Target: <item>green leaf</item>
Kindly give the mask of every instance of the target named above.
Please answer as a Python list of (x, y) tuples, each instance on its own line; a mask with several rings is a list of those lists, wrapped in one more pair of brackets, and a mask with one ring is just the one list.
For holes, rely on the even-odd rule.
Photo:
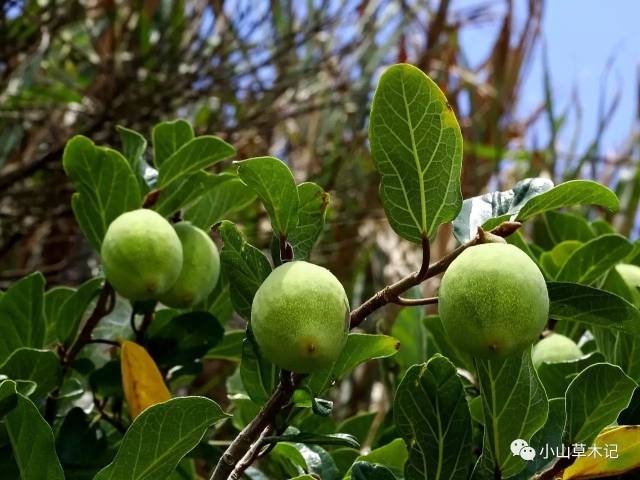
[(103, 238), (110, 223), (121, 214), (140, 207), (142, 200), (138, 183), (126, 159), (117, 151), (102, 147), (98, 147), (88, 138), (81, 136), (74, 136), (66, 145), (63, 156), (63, 167), (77, 191), (72, 198), (72, 207), (80, 228), (95, 249), (99, 251)]
[(288, 235), (288, 240), (292, 247), (294, 252), (294, 258), (300, 260), (304, 260), (308, 259), (312, 249), (323, 231), (326, 211), (329, 204), (329, 194), (324, 191), (319, 185), (310, 182), (306, 182), (297, 186), (299, 201), (298, 223), (294, 230)]
[(456, 367), (446, 358), (438, 354), (421, 365), (415, 365), (408, 370), (397, 390), (393, 406), (396, 426), (405, 439), (410, 448), (409, 459), (404, 470), (406, 479), (467, 479), (470, 467), (472, 427), (470, 414), (463, 386), (456, 372)]
[(508, 478), (517, 474), (525, 467), (525, 461), (518, 456), (513, 456), (509, 446), (514, 439), (522, 439), (530, 443), (532, 437), (546, 422), (548, 411), (548, 403), (544, 388), (533, 367), (530, 349), (526, 349), (519, 358), (513, 356), (498, 360), (476, 360), (478, 380), (483, 401), (484, 425), (485, 425), (482, 454), (476, 466), (476, 473), (492, 475), (498, 471), (502, 478)]
[[(408, 458), (408, 451), (404, 440), (399, 437), (380, 447), (376, 448), (367, 454), (357, 457), (355, 462), (365, 461), (371, 463), (385, 465), (397, 478), (402, 478), (404, 466)], [(349, 470), (343, 479), (348, 480), (352, 478), (352, 469)]]
[[(424, 323), (427, 334), (427, 344), (426, 351), (431, 354), (436, 353), (440, 353), (449, 359), (455, 364), (470, 371), (474, 370), (473, 360), (471, 356), (457, 349), (451, 342), (446, 332), (438, 315), (427, 315), (424, 319)], [(401, 342), (400, 349), (401, 351), (404, 345)]]
[(310, 432), (298, 432), (294, 433), (286, 433), (282, 435), (267, 437), (263, 440), (267, 443), (283, 442), (292, 442), (317, 445), (342, 446), (346, 446), (354, 448), (360, 448), (359, 442), (352, 435), (341, 433), (321, 434)]
[(353, 464), (351, 475), (352, 480), (396, 480), (396, 478), (391, 471), (386, 466), (378, 464), (373, 464), (368, 462), (358, 461)]
[(238, 175), (248, 187), (256, 193), (264, 205), (269, 215), (274, 233), (278, 235), (287, 237), (297, 227), (300, 201), (292, 172), (286, 164), (274, 157), (257, 157), (237, 162)]
[(144, 194), (148, 192), (149, 188), (144, 178), (146, 163), (144, 160), (144, 156), (147, 146), (147, 141), (140, 133), (122, 126), (116, 126), (116, 130), (118, 131), (123, 147), (122, 153), (127, 160), (135, 176), (139, 186), (140, 192)]
[(261, 355), (259, 347), (251, 330), (250, 324), (248, 324), (242, 346), (242, 356), (240, 366), (240, 374), (244, 388), (251, 400), (257, 404), (261, 404), (267, 401), (275, 387), (278, 371), (277, 367)]
[[(586, 242), (596, 237), (585, 217), (569, 213), (554, 211), (548, 211), (540, 217), (547, 236), (554, 245), (566, 240), (576, 240), (582, 242)], [(536, 239), (540, 233), (536, 231)]]
[(46, 332), (44, 345), (47, 345), (57, 340), (57, 326), (61, 309), (65, 302), (73, 295), (76, 289), (64, 286), (56, 286), (45, 292), (43, 302), (44, 315), (46, 327)]
[(223, 173), (216, 176), (222, 180), (219, 184), (202, 195), (197, 200), (187, 207), (184, 213), (184, 218), (196, 226), (206, 230), (220, 221), (227, 218), (231, 213), (241, 210), (245, 208), (256, 199), (256, 194), (241, 181), (235, 174), (227, 173)]
[(186, 143), (165, 160), (160, 166), (157, 187), (161, 189), (165, 188), (171, 183), (185, 176), (189, 175), (206, 168), (220, 161), (230, 158), (235, 155), (235, 149), (230, 145), (219, 138), (214, 136), (201, 136), (193, 139)]
[(555, 278), (570, 256), (583, 245), (581, 242), (574, 240), (567, 240), (555, 245), (551, 251), (542, 252), (539, 262), (544, 272), (548, 278)]
[(169, 217), (178, 211), (191, 205), (198, 201), (201, 196), (214, 189), (224, 182), (226, 178), (220, 175), (215, 175), (202, 171), (198, 171), (192, 174), (187, 175), (172, 183), (160, 190), (157, 199), (152, 208), (161, 215), (165, 217)]
[(220, 233), (224, 243), (221, 253), (222, 268), (229, 281), (231, 300), (236, 311), (246, 320), (250, 320), (251, 312), (251, 307), (255, 293), (266, 278), (271, 272), (271, 266), (267, 258), (256, 248), (249, 244), (233, 223), (228, 221), (223, 221), (220, 226)]
[(427, 332), (423, 320), (424, 314), (422, 309), (410, 308), (403, 308), (399, 313), (390, 332), (392, 336), (398, 340), (400, 344), (400, 348), (398, 352), (394, 357), (394, 361), (399, 365), (401, 373), (399, 377), (403, 376), (407, 369), (414, 365), (424, 362), (427, 357)]
[(624, 237), (614, 234), (600, 236), (589, 241), (573, 252), (561, 268), (556, 277), (556, 281), (590, 284), (596, 281), (610, 269), (626, 257), (631, 251), (633, 247)]
[(620, 412), (628, 406), (636, 386), (635, 382), (625, 375), (620, 367), (605, 363), (600, 363), (589, 366), (584, 370), (572, 381), (567, 390), (565, 398), (566, 418), (564, 433), (564, 444), (583, 443), (587, 445), (591, 444), (601, 430), (616, 420)]
[(556, 398), (560, 397), (564, 398), (566, 391), (573, 378), (587, 367), (593, 364), (603, 362), (604, 358), (600, 352), (594, 352), (577, 360), (553, 363), (549, 363), (543, 362), (537, 370), (539, 377), (543, 384), (549, 398)]
[(508, 215), (505, 219), (512, 215), (517, 214), (526, 203), (530, 199), (553, 188), (553, 182), (545, 178), (529, 178), (517, 182), (512, 189), (498, 192), (492, 192), (464, 200), (461, 211), (453, 222), (455, 238), (461, 243), (465, 243), (476, 235), (478, 227), (482, 226), (491, 219)]
[(242, 354), (242, 344), (245, 337), (245, 330), (231, 330), (225, 332), (224, 336), (221, 342), (213, 348), (208, 351), (204, 357), (206, 360), (218, 359), (231, 360), (229, 361), (239, 362)]
[(315, 396), (319, 396), (330, 386), (332, 382), (341, 378), (359, 364), (372, 359), (389, 357), (397, 353), (400, 346), (395, 338), (383, 335), (376, 335), (356, 333), (350, 333), (347, 338), (347, 342), (340, 356), (331, 369), (329, 369), (314, 373), (305, 379), (305, 385), (308, 386)]
[(45, 279), (40, 273), (36, 272), (21, 279), (12, 285), (0, 299), (0, 320), (3, 326), (0, 338), (0, 362), (4, 362), (14, 351), (22, 347), (42, 348), (44, 342), (45, 332), (45, 322), (43, 312), (43, 300)]
[(0, 421), (11, 411), (17, 406), (17, 395), (16, 382), (6, 379), (0, 379)]
[(64, 474), (56, 452), (53, 433), (50, 426), (41, 415), (37, 407), (26, 397), (22, 393), (17, 393), (17, 404), (6, 416), (4, 421), (12, 447), (13, 455), (20, 472), (20, 479), (25, 480), (64, 480)]
[(194, 133), (192, 127), (188, 122), (178, 119), (179, 120), (169, 121), (157, 124), (152, 131), (152, 136), (154, 159), (154, 164), (158, 168), (179, 149), (194, 138)]
[(0, 375), (4, 375), (13, 380), (27, 380), (35, 382), (37, 387), (32, 396), (36, 399), (44, 398), (47, 394), (56, 388), (60, 383), (62, 379), (62, 368), (59, 356), (52, 351), (48, 350), (41, 350), (30, 348), (20, 348), (12, 353), (9, 357), (0, 367)]
[(366, 440), (373, 423), (376, 416), (375, 412), (364, 412), (366, 413), (361, 413), (346, 419), (337, 427), (337, 431), (349, 434), (355, 437), (359, 443), (363, 444)]
[(419, 244), (425, 237), (433, 238), (438, 226), (454, 219), (460, 210), (462, 203), (460, 180), (462, 160), (462, 136), (457, 120), (443, 93), (429, 77), (416, 67), (405, 64), (390, 66), (381, 76), (373, 98), (369, 129), (371, 151), (376, 167), (381, 175), (380, 193), (386, 214), (393, 229), (399, 236)]
[(86, 282), (73, 293), (64, 303), (60, 309), (56, 324), (57, 338), (66, 346), (70, 345), (76, 335), (82, 319), (85, 312), (92, 301), (100, 292), (105, 279), (99, 278), (93, 278)]
[(168, 477), (182, 458), (198, 444), (209, 427), (226, 416), (218, 405), (211, 400), (203, 397), (178, 397), (150, 407), (138, 416), (126, 432), (113, 462), (104, 468), (95, 476), (94, 480), (153, 480)]
[(619, 207), (619, 201), (616, 195), (608, 188), (596, 182), (589, 180), (572, 180), (558, 185), (548, 191), (529, 200), (520, 211), (516, 217), (515, 221), (524, 221), (538, 214), (548, 211), (564, 207), (578, 205), (596, 205), (604, 207), (612, 211), (617, 211)]
[(179, 364), (184, 366), (199, 360), (212, 348), (222, 340), (224, 333), (224, 329), (213, 315), (207, 312), (199, 311), (192, 311), (179, 314), (175, 311), (169, 310), (160, 310), (156, 315), (147, 332), (146, 347), (151, 356), (159, 366), (169, 368)]
[(596, 327), (602, 327), (614, 331), (620, 331), (635, 335), (640, 335), (640, 311), (621, 297), (612, 293), (592, 287), (573, 283), (553, 282), (547, 282), (550, 304), (549, 317), (554, 320), (563, 321), (581, 322)]

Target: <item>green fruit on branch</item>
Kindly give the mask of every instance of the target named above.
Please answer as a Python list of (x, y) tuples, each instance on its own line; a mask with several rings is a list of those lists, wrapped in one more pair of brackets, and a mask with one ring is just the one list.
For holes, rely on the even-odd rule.
[(500, 358), (520, 352), (537, 340), (548, 319), (549, 299), (544, 277), (535, 263), (523, 252), (514, 245), (491, 243), (478, 245), (464, 250), (450, 265), (443, 277), (439, 292), (438, 309), (443, 326), (451, 342), (461, 350), (481, 358)]
[(632, 264), (618, 264), (615, 268), (622, 278), (629, 289), (636, 306), (640, 306), (640, 267)]
[(175, 225), (175, 230), (182, 244), (183, 258), (182, 269), (178, 278), (170, 289), (157, 298), (165, 305), (176, 308), (187, 308), (204, 300), (214, 288), (217, 283), (220, 272), (220, 260), (217, 247), (207, 233), (188, 222), (181, 222)]
[(304, 261), (295, 261), (278, 266), (266, 279), (258, 289), (252, 302), (251, 325), (256, 340), (263, 355), (279, 367), (298, 373), (308, 373), (328, 367), (338, 358), (346, 342), (349, 323), (349, 303), (343, 287), (336, 277), (327, 269)]
[(532, 360), (536, 370), (543, 362), (550, 363), (556, 363), (574, 360), (578, 359), (582, 357), (582, 351), (573, 340), (561, 334), (553, 333), (538, 342), (532, 349)]
[(140, 209), (122, 214), (109, 225), (101, 246), (101, 256), (106, 278), (119, 294), (133, 301), (152, 299), (168, 290), (178, 278), (182, 265), (182, 248), (179, 237), (170, 223), (158, 213), (148, 209)]

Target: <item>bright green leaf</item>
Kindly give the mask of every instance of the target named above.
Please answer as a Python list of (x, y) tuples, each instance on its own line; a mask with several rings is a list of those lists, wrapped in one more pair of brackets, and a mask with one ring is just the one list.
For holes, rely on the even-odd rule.
[(144, 178), (146, 163), (144, 159), (144, 155), (147, 147), (147, 141), (140, 133), (122, 126), (117, 126), (116, 129), (118, 131), (123, 147), (122, 153), (127, 160), (137, 180), (141, 192), (144, 194), (148, 192), (149, 188)]
[(179, 149), (194, 138), (194, 134), (192, 126), (184, 120), (179, 119), (177, 120), (164, 122), (156, 125), (152, 131), (152, 137), (154, 157), (154, 165), (158, 168)]
[(164, 217), (169, 217), (178, 211), (191, 205), (198, 201), (201, 196), (218, 187), (227, 179), (220, 175), (215, 175), (202, 171), (198, 171), (182, 177), (178, 180), (171, 183), (159, 191), (157, 199), (152, 208)]
[(307, 260), (313, 247), (318, 239), (323, 230), (326, 210), (329, 204), (329, 194), (324, 191), (319, 185), (310, 182), (306, 182), (297, 186), (299, 201), (298, 223), (294, 230), (288, 235), (288, 240), (292, 247), (294, 252), (294, 258), (298, 260)]

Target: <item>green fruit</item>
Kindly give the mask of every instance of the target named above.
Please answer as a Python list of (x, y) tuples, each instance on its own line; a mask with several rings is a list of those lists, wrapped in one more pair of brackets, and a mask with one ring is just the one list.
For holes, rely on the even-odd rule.
[(578, 359), (582, 357), (582, 352), (575, 342), (569, 338), (560, 334), (553, 333), (538, 342), (532, 349), (532, 358), (533, 364), (536, 369), (544, 362), (549, 363), (556, 363), (574, 360)]
[(629, 289), (636, 306), (640, 306), (640, 267), (632, 264), (618, 264), (615, 268), (622, 278)]
[(295, 261), (278, 266), (266, 279), (258, 289), (252, 302), (251, 325), (254, 335), (263, 355), (279, 367), (299, 373), (308, 373), (328, 367), (338, 358), (346, 342), (349, 322), (349, 303), (343, 287), (336, 277), (327, 269), (313, 264), (301, 261)]
[(102, 262), (107, 279), (119, 294), (131, 300), (145, 300), (153, 298), (169, 289), (176, 280), (182, 267), (182, 247), (179, 238), (171, 224), (156, 212), (148, 209), (140, 209), (122, 214), (109, 225), (101, 247)]
[(439, 291), (438, 309), (443, 326), (451, 342), (461, 350), (481, 358), (501, 358), (521, 351), (538, 339), (548, 319), (549, 299), (544, 277), (536, 265), (524, 252), (511, 244), (483, 244), (466, 249), (454, 260), (444, 274)]
[(178, 278), (170, 289), (157, 298), (165, 305), (176, 308), (187, 308), (204, 300), (214, 288), (218, 280), (220, 271), (220, 260), (217, 247), (208, 235), (202, 230), (187, 222), (182, 222), (175, 225), (175, 229), (182, 245), (183, 256), (182, 269)]

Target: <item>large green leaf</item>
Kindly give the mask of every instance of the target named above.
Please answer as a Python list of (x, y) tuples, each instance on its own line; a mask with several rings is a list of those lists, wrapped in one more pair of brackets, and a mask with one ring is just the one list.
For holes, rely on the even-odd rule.
[(380, 193), (389, 222), (398, 235), (408, 240), (419, 243), (425, 238), (434, 236), (438, 226), (452, 220), (457, 216), (462, 204), (460, 181), (462, 158), (462, 136), (457, 120), (444, 95), (435, 83), (418, 68), (405, 64), (390, 66), (382, 75), (374, 94), (369, 129), (369, 137), (373, 159), (381, 176)]
[[(37, 407), (26, 397), (22, 393), (17, 393), (17, 402), (15, 406), (6, 416), (4, 420), (12, 448), (14, 458), (19, 469), (21, 480), (64, 480), (65, 476), (55, 450), (54, 436), (50, 426), (41, 415)], [(15, 389), (15, 382), (3, 382), (2, 386), (4, 391), (4, 385), (8, 385)]]
[(299, 201), (298, 223), (294, 230), (288, 235), (288, 240), (292, 247), (294, 252), (294, 257), (298, 260), (304, 260), (308, 259), (312, 249), (323, 230), (326, 211), (329, 203), (329, 194), (324, 191), (319, 185), (311, 182), (306, 182), (297, 186)]
[(182, 177), (159, 191), (157, 199), (152, 208), (162, 216), (167, 217), (172, 215), (179, 210), (189, 206), (197, 201), (204, 194), (214, 189), (227, 179), (218, 175), (213, 175), (203, 171), (199, 171)]
[(259, 196), (269, 215), (273, 230), (277, 235), (287, 237), (296, 227), (298, 223), (298, 213), (300, 202), (296, 185), (291, 170), (280, 160), (274, 157), (258, 157), (238, 162), (238, 176)]
[(66, 145), (63, 156), (63, 167), (77, 191), (72, 198), (72, 205), (75, 216), (82, 231), (95, 249), (99, 251), (103, 238), (110, 223), (124, 212), (141, 207), (141, 193), (136, 178), (127, 161), (119, 152), (107, 148), (95, 146), (93, 142), (84, 136), (75, 136)]
[(629, 403), (636, 385), (634, 381), (624, 374), (620, 367), (605, 363), (600, 363), (589, 366), (572, 381), (567, 390), (565, 398), (566, 416), (566, 422), (564, 432), (564, 444), (582, 443), (589, 446), (602, 429), (615, 421), (621, 411), (625, 409)]
[(256, 194), (241, 181), (236, 175), (229, 173), (223, 173), (216, 176), (223, 181), (202, 195), (197, 200), (187, 207), (184, 213), (184, 218), (200, 228), (207, 230), (213, 225), (222, 220), (227, 218), (230, 213), (241, 210), (256, 199)]
[(564, 398), (566, 391), (571, 381), (582, 371), (587, 367), (596, 363), (602, 362), (604, 358), (600, 352), (593, 352), (588, 355), (576, 360), (550, 363), (544, 362), (538, 367), (538, 375), (544, 386), (548, 397), (551, 399), (560, 397)]
[(116, 128), (119, 134), (123, 146), (122, 153), (129, 163), (139, 185), (140, 192), (144, 194), (148, 192), (149, 188), (144, 178), (146, 163), (144, 159), (144, 155), (147, 147), (147, 141), (140, 133), (122, 126), (117, 126)]
[(240, 373), (244, 389), (253, 402), (257, 404), (262, 404), (268, 399), (272, 392), (276, 383), (278, 372), (278, 368), (272, 363), (261, 355), (260, 350), (249, 324), (247, 326), (245, 337), (242, 343), (242, 351), (240, 367)]
[(585, 243), (581, 247), (574, 251), (561, 268), (556, 277), (556, 281), (590, 284), (596, 281), (610, 269), (625, 258), (631, 251), (633, 247), (630, 242), (620, 235), (611, 234), (597, 237)]
[(532, 198), (525, 204), (516, 217), (516, 221), (524, 221), (538, 214), (563, 207), (578, 205), (596, 205), (604, 207), (612, 211), (617, 211), (619, 207), (619, 201), (616, 195), (608, 188), (596, 182), (589, 180), (572, 180), (567, 182), (560, 184), (548, 191)]
[(351, 472), (351, 476), (352, 480), (397, 480), (390, 469), (383, 465), (366, 462), (362, 461), (354, 462)]
[(412, 366), (424, 362), (427, 358), (427, 343), (428, 333), (424, 323), (424, 313), (423, 309), (407, 307), (401, 310), (395, 320), (390, 334), (400, 342), (400, 349), (393, 359), (400, 366), (400, 377)]
[(93, 299), (99, 294), (104, 282), (102, 278), (97, 277), (89, 280), (76, 290), (64, 303), (59, 310), (56, 325), (57, 338), (65, 345), (69, 345), (75, 337), (84, 314)]
[(47, 345), (57, 340), (57, 325), (61, 309), (65, 302), (73, 295), (76, 289), (64, 286), (56, 286), (45, 292), (43, 301), (44, 301), (43, 305), (46, 328), (45, 345)]
[(161, 189), (165, 188), (171, 183), (185, 176), (189, 175), (206, 168), (220, 161), (230, 158), (235, 155), (235, 149), (230, 145), (219, 138), (214, 136), (201, 136), (193, 139), (186, 143), (165, 160), (160, 166), (157, 187)]
[(194, 138), (194, 134), (192, 126), (187, 122), (178, 118), (177, 120), (164, 122), (155, 125), (152, 131), (152, 138), (154, 158), (154, 165), (158, 168), (179, 149)]
[(553, 188), (553, 182), (545, 178), (529, 178), (517, 182), (511, 190), (492, 192), (464, 200), (461, 211), (453, 222), (455, 238), (461, 243), (465, 243), (477, 234), (477, 229), (493, 218), (517, 214), (529, 199)]
[(630, 303), (621, 297), (612, 293), (592, 287), (573, 283), (555, 282), (549, 282), (547, 285), (550, 302), (549, 317), (554, 320), (563, 321), (581, 322), (596, 327), (602, 327), (614, 331), (620, 331), (635, 335), (640, 335), (640, 311)]
[(45, 334), (45, 321), (43, 311), (43, 300), (45, 279), (41, 274), (36, 272), (23, 278), (12, 285), (0, 299), (0, 321), (2, 325), (2, 332), (0, 336), (0, 362), (4, 362), (14, 351), (22, 347), (42, 348), (44, 342)]
[(4, 375), (13, 380), (26, 380), (33, 381), (36, 385), (36, 390), (32, 393), (32, 398), (39, 399), (44, 398), (47, 394), (58, 386), (62, 379), (62, 368), (59, 356), (51, 350), (41, 350), (30, 348), (20, 348), (12, 353), (9, 357), (0, 367), (0, 375)]
[(408, 370), (397, 390), (394, 402), (395, 423), (410, 447), (409, 459), (405, 466), (405, 476), (406, 480), (417, 479), (467, 479), (471, 463), (471, 418), (462, 383), (457, 375), (455, 366), (446, 358), (438, 354), (421, 365), (415, 365)]
[(225, 274), (229, 280), (231, 300), (236, 311), (248, 321), (251, 315), (251, 307), (254, 295), (262, 283), (271, 272), (271, 266), (267, 258), (256, 248), (249, 244), (233, 223), (228, 221), (223, 221), (220, 226), (220, 233), (224, 243), (221, 253), (221, 260)]
[[(369, 463), (385, 465), (397, 478), (402, 478), (404, 466), (408, 458), (408, 451), (405, 442), (400, 438), (396, 438), (385, 445), (378, 447), (366, 454), (360, 456), (356, 458), (355, 462), (365, 461)], [(352, 470), (351, 467), (343, 479), (348, 480), (352, 478)]]
[[(535, 237), (537, 242), (541, 245), (554, 245), (567, 240), (575, 240), (581, 242), (586, 242), (596, 237), (596, 235), (585, 217), (571, 213), (556, 211), (549, 211), (540, 216), (540, 220), (535, 226)], [(541, 236), (548, 237), (543, 239)]]
[(154, 480), (168, 477), (182, 458), (198, 444), (209, 427), (226, 416), (218, 405), (210, 399), (202, 397), (179, 397), (149, 407), (140, 414), (126, 432), (113, 462), (104, 468), (95, 476), (94, 480)]
[(498, 471), (502, 478), (509, 478), (519, 473), (525, 466), (525, 460), (512, 454), (510, 447), (512, 440), (520, 439), (530, 442), (531, 438), (546, 422), (548, 411), (548, 402), (544, 388), (535, 371), (531, 359), (530, 349), (526, 349), (520, 356), (513, 356), (498, 360), (480, 360), (476, 362), (482, 400), (485, 426), (482, 455), (476, 467), (477, 473), (494, 475)]
[(314, 395), (319, 396), (330, 386), (332, 382), (339, 379), (349, 372), (359, 364), (372, 359), (389, 357), (395, 354), (401, 346), (395, 338), (384, 335), (376, 335), (357, 333), (350, 333), (347, 338), (347, 342), (337, 361), (333, 364), (332, 368), (313, 373), (304, 380), (306, 384)]

